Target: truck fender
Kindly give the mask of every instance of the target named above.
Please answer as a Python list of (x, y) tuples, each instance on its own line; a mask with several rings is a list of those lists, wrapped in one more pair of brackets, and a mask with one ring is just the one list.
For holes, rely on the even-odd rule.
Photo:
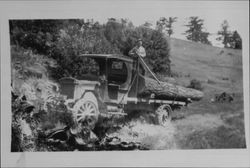
[(98, 107), (98, 109), (100, 113), (105, 112), (106, 108), (106, 106), (102, 100), (100, 98), (98, 93), (96, 92), (98, 91), (92, 90), (85, 90), (85, 91), (82, 96), (81, 98), (85, 98), (86, 97), (87, 99), (94, 100), (96, 103), (97, 101)]

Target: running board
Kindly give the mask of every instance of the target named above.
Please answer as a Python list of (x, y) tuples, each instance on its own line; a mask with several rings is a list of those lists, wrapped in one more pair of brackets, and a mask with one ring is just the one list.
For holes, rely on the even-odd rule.
[(149, 104), (153, 103), (166, 104), (179, 105), (183, 106), (187, 105), (187, 103), (182, 101), (168, 100), (152, 99), (135, 98), (133, 97), (127, 97), (127, 102), (132, 102), (136, 104), (139, 103), (145, 103)]
[(118, 116), (126, 116), (127, 114), (123, 112), (109, 112), (105, 113), (100, 113), (101, 116), (105, 117)]
[(119, 115), (126, 116), (127, 114), (123, 112), (108, 112), (107, 114), (115, 115)]
[(118, 106), (112, 105), (107, 105), (107, 113), (113, 115), (117, 115), (115, 114), (120, 115), (125, 115), (127, 114), (123, 112), (125, 111), (121, 108), (116, 107)]

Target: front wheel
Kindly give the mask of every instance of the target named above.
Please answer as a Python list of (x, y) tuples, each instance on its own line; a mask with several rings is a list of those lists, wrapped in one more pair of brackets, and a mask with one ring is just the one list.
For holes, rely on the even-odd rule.
[(92, 130), (94, 129), (96, 123), (97, 123), (99, 115), (99, 112), (97, 100), (95, 96), (91, 93), (89, 92), (84, 95), (84, 97), (77, 102), (74, 107), (74, 115), (75, 119), (79, 125), (80, 123), (84, 126), (87, 127)]
[(159, 106), (156, 110), (156, 118), (157, 122), (159, 125), (163, 125), (163, 126), (170, 122), (172, 119), (172, 111), (171, 107), (167, 104), (166, 104)]

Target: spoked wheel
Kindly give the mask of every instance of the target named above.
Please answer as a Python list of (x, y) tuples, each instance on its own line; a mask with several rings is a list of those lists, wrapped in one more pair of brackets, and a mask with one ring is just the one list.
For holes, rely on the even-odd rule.
[(83, 98), (78, 101), (77, 102), (74, 107), (74, 115), (75, 119), (78, 124), (82, 124), (83, 126), (88, 128), (92, 130), (94, 129), (95, 125), (96, 124), (98, 120), (99, 112), (97, 101), (95, 97), (92, 93), (87, 93)]
[(163, 125), (163, 126), (170, 122), (172, 119), (172, 110), (170, 106), (168, 104), (164, 104), (164, 105), (159, 106), (156, 111), (156, 118), (159, 125)]

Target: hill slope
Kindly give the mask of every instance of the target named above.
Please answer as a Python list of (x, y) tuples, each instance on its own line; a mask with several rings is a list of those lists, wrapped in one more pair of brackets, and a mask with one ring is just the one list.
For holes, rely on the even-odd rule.
[[(200, 101), (191, 103), (188, 107), (174, 112), (177, 116), (177, 120), (173, 123), (176, 129), (176, 141), (178, 148), (198, 149), (209, 148), (245, 148), (244, 116), (243, 103), (243, 83), (242, 60), (242, 50), (227, 49), (215, 47), (198, 43), (181, 40), (171, 38), (173, 39), (168, 39), (171, 46), (171, 66), (174, 77), (177, 83), (187, 86), (193, 78), (200, 81), (203, 88), (204, 98)], [(223, 93), (221, 92), (234, 93), (234, 101), (230, 103), (226, 102), (223, 103), (219, 102), (212, 103), (211, 100), (217, 94)], [(183, 118), (178, 120), (178, 116), (183, 116)]]
[[(211, 91), (210, 89), (218, 90), (222, 90), (230, 92), (242, 92), (243, 81), (242, 64), (242, 51), (240, 50), (228, 49), (216, 47), (211, 46), (193, 42), (187, 41), (172, 38), (169, 39), (171, 47), (171, 60), (172, 62), (171, 67), (173, 72), (179, 77), (177, 80), (182, 83), (186, 85), (190, 82), (191, 79), (197, 79), (201, 81), (207, 85), (204, 91)], [(213, 83), (213, 85), (209, 85), (209, 83)]]

